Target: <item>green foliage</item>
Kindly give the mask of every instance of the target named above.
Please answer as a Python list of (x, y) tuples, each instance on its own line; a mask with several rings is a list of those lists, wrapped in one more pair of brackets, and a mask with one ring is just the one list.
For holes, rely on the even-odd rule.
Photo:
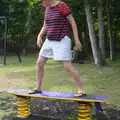
[[(44, 13), (45, 9), (40, 5), (38, 1), (34, 0), (10, 0), (12, 1), (6, 0), (1, 0), (0, 3), (0, 16), (6, 16), (8, 19), (8, 40), (9, 44), (13, 44), (13, 38), (16, 43), (20, 49), (24, 48), (27, 43), (28, 43), (32, 45), (34, 44), (35, 45), (37, 35), (39, 32), (43, 24), (44, 17)], [(66, 2), (71, 9), (73, 16), (74, 16), (78, 26), (79, 36), (81, 37), (82, 32), (86, 31), (86, 18), (84, 6), (84, 0), (61, 0), (65, 2)], [(112, 20), (113, 33), (116, 33), (116, 37), (119, 36), (120, 27), (119, 22), (120, 24), (120, 11), (119, 7), (120, 5), (120, 1), (118, 0), (102, 0), (103, 5), (104, 21), (106, 24), (107, 22), (107, 12), (106, 12), (108, 5), (110, 8), (110, 12)], [(94, 18), (94, 23), (97, 31), (98, 29), (97, 11), (97, 7), (98, 3), (97, 0), (89, 0), (89, 4), (91, 4), (93, 14)], [(1, 19), (0, 21), (0, 37), (3, 37), (4, 27), (4, 23)], [(9, 46), (13, 46), (15, 45), (11, 45)]]
[(29, 32), (28, 35), (29, 33), (29, 39), (31, 43), (34, 39), (34, 42), (37, 35), (42, 27), (44, 19), (44, 13), (45, 11), (42, 6), (41, 7), (39, 3), (35, 3), (34, 5), (33, 3), (33, 6), (30, 11), (28, 22), (27, 28)]
[[(34, 4), (36, 4), (36, 1), (34, 0), (35, 1), (21, 0), (10, 0), (12, 1), (5, 0), (7, 1), (2, 0), (1, 2), (0, 0), (0, 11), (3, 11), (0, 14), (0, 16), (6, 16), (8, 20), (8, 42), (12, 44), (13, 44), (13, 42), (14, 40), (16, 44), (18, 49), (22, 50), (26, 45), (29, 38), (28, 36), (29, 34), (29, 30), (30, 32), (28, 25), (29, 27), (29, 20), (31, 17), (31, 10), (34, 9)], [(3, 34), (4, 30), (4, 23), (1, 23), (0, 32), (1, 36)], [(14, 45), (10, 45), (12, 46)]]

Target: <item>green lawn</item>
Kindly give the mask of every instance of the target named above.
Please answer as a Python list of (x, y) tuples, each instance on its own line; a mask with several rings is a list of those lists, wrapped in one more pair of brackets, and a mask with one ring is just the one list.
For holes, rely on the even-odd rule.
[[(74, 64), (74, 66), (78, 69), (81, 74), (81, 78), (85, 81), (85, 89), (87, 93), (90, 93), (100, 95), (105, 95), (109, 96), (108, 100), (107, 102), (115, 105), (120, 106), (120, 61), (112, 62), (108, 62), (108, 66), (98, 68), (98, 67), (93, 66), (92, 62), (90, 61), (85, 61), (85, 64)], [(26, 57), (22, 57), (22, 61), (21, 65), (18, 60), (17, 56), (7, 57), (7, 64), (8, 65), (4, 66), (0, 64), (0, 91), (6, 91), (9, 89), (31, 89), (35, 87), (36, 83), (36, 63), (37, 55), (29, 55)], [(56, 62), (52, 60), (48, 60), (48, 61), (45, 67), (45, 73), (43, 85), (43, 89), (46, 90), (52, 90), (68, 92), (75, 92), (76, 88), (75, 83), (70, 74), (65, 71), (61, 62)], [(3, 63), (2, 62), (2, 58), (0, 58), (0, 63)]]

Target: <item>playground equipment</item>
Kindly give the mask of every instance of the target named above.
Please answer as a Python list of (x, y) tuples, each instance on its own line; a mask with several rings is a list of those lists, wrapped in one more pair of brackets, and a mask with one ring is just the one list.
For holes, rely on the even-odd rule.
[(74, 93), (67, 93), (51, 91), (43, 91), (42, 93), (38, 94), (28, 94), (29, 92), (29, 90), (20, 90), (10, 89), (12, 90), (8, 90), (8, 94), (9, 93), (16, 96), (17, 97), (17, 101), (18, 109), (17, 116), (21, 118), (25, 118), (29, 117), (32, 113), (30, 111), (30, 98), (36, 98), (37, 100), (37, 98), (41, 99), (39, 98), (50, 99), (57, 100), (70, 101), (74, 101), (79, 103), (78, 118), (78, 120), (92, 120), (92, 104), (95, 104), (96, 108), (100, 110), (102, 110), (102, 108), (100, 104), (101, 103), (105, 103), (106, 101), (104, 100), (108, 97), (104, 96), (89, 95), (82, 97), (74, 97)]
[[(2, 52), (4, 57), (4, 65), (6, 65), (6, 52), (7, 38), (8, 25), (8, 21), (7, 17), (3, 16), (0, 16), (0, 25), (5, 26), (2, 28), (5, 29), (1, 32), (0, 30), (0, 52)], [(16, 44), (14, 40), (13, 42), (16, 49), (16, 53), (19, 59), (20, 63), (23, 62), (21, 60), (20, 53), (19, 52)], [(4, 30), (4, 34), (3, 32)], [(0, 26), (0, 27), (1, 27), (2, 26)], [(1, 36), (2, 36), (2, 37), (1, 38)]]

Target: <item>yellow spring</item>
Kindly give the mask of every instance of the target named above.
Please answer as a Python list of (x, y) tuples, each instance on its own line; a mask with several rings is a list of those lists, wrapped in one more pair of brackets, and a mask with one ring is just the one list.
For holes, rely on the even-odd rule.
[(30, 105), (28, 104), (20, 104), (19, 102), (18, 106), (21, 107), (25, 106), (23, 107), (28, 106)]
[(31, 114), (30, 111), (30, 98), (29, 97), (25, 97), (17, 96), (18, 106), (18, 111), (17, 116), (22, 118), (27, 117)]
[(92, 120), (92, 105), (88, 103), (80, 103), (79, 107), (77, 108), (79, 108), (78, 113), (78, 120)]
[(89, 110), (87, 109), (85, 110), (78, 110), (78, 112), (85, 113), (89, 113)]
[(26, 114), (30, 113), (30, 111), (18, 111), (18, 114)]
[(29, 108), (18, 108), (18, 111), (23, 111), (27, 110), (28, 112)]
[(89, 118), (84, 118), (86, 119), (78, 118), (78, 120), (92, 120)]

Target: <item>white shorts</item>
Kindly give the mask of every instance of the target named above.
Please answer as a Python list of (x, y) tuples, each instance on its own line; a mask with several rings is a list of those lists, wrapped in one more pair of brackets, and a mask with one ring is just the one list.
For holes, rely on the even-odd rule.
[(46, 39), (39, 53), (39, 56), (42, 56), (46, 58), (53, 58), (55, 60), (70, 61), (72, 60), (71, 44), (71, 39), (67, 36), (65, 36), (65, 37), (60, 40), (62, 41), (51, 41), (46, 38)]

